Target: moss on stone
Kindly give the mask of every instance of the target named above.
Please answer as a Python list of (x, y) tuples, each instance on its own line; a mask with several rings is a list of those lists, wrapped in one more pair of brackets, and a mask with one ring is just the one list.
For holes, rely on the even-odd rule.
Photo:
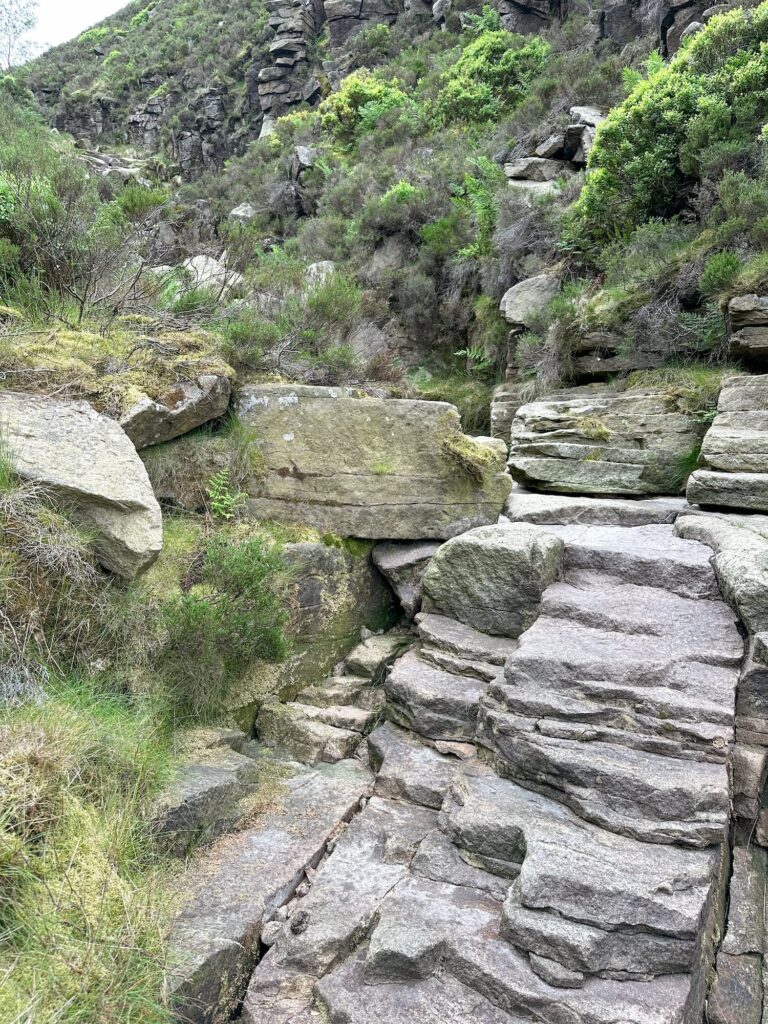
[(219, 354), (216, 335), (201, 331), (150, 331), (150, 325), (135, 317), (120, 318), (107, 331), (88, 325), (78, 330), (56, 327), (24, 330), (20, 325), (0, 336), (0, 361), (4, 372), (0, 387), (45, 392), (52, 390), (88, 400), (98, 409), (112, 415), (120, 415), (144, 395), (157, 399), (169, 393), (182, 382), (192, 380), (203, 374), (220, 374), (234, 379), (234, 372)]

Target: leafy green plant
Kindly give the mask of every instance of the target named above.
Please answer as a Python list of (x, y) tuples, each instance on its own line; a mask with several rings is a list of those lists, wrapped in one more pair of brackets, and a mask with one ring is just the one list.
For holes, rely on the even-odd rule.
[(214, 517), (230, 521), (244, 506), (248, 498), (247, 493), (233, 491), (230, 478), (230, 472), (228, 468), (224, 467), (212, 477), (207, 488), (208, 506)]

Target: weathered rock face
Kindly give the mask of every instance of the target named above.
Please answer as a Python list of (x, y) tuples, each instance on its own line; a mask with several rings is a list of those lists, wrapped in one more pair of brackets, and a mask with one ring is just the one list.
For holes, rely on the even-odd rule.
[(40, 483), (73, 507), (73, 511), (97, 534), (93, 545), (98, 559), (108, 570), (130, 579), (155, 559), (162, 548), (162, 517), (145, 469), (128, 437), (116, 422), (95, 412), (87, 403), (62, 401), (19, 393), (0, 392), (0, 423), (10, 459), (20, 478)]
[(554, 492), (594, 495), (640, 495), (677, 493), (684, 482), (685, 467), (698, 450), (705, 426), (677, 409), (664, 395), (646, 391), (612, 392), (593, 387), (577, 388), (520, 407), (512, 426), (509, 467), (513, 477), (530, 489)]
[(436, 542), (386, 542), (376, 546), (373, 551), (374, 562), (393, 588), (408, 618), (413, 618), (421, 608), (423, 589), (423, 576), (431, 559), (441, 546)]
[(175, 390), (155, 399), (145, 396), (138, 401), (121, 416), (120, 424), (137, 449), (165, 442), (180, 436), (201, 425), (224, 414), (228, 408), (230, 397), (230, 382), (227, 376), (206, 373), (193, 382), (181, 382)]
[(247, 730), (252, 726), (255, 712), (263, 703), (280, 699), (289, 701), (304, 687), (320, 679), (356, 645), (363, 627), (375, 630), (385, 629), (397, 616), (392, 592), (373, 564), (369, 545), (363, 545), (360, 550), (320, 543), (305, 542), (285, 545), (284, 554), (292, 576), (292, 592), (289, 596), (292, 618), (287, 630), (292, 639), (292, 652), (287, 661), (279, 664), (257, 663), (229, 698), (228, 712), (231, 718)]
[(695, 504), (763, 512), (768, 511), (768, 376), (736, 377), (726, 382), (721, 393), (716, 417), (704, 439), (698, 468), (689, 479), (687, 494), (690, 503)]
[(264, 474), (249, 481), (250, 509), (255, 516), (307, 524), (340, 535), (376, 539), (443, 539), (496, 520), (512, 483), (504, 474), (502, 451), (462, 436), (456, 408), (443, 403), (357, 397), (353, 389), (279, 385), (262, 385), (243, 388), (237, 399), (238, 411), (259, 437), (264, 459)]
[(509, 443), (512, 424), (518, 409), (525, 403), (525, 386), (511, 381), (497, 386), (494, 391), (491, 406), (491, 436), (503, 440), (505, 444)]
[(750, 360), (758, 360), (768, 358), (768, 297), (751, 294), (731, 298), (728, 309), (731, 333), (730, 340), (730, 350), (733, 355)]
[(324, 7), (331, 39), (332, 47), (339, 47), (353, 34), (373, 24), (391, 24), (396, 21), (400, 9), (394, 0), (325, 0)]
[(424, 612), (444, 615), (488, 634), (516, 637), (531, 625), (537, 613), (542, 592), (558, 577), (562, 561), (563, 544), (560, 539), (528, 524), (484, 527), (468, 532), (444, 544), (431, 561), (424, 578)]

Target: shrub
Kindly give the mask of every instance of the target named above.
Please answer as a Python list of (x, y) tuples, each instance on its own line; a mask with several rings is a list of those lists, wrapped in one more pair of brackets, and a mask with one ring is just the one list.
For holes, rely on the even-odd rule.
[(705, 265), (699, 283), (700, 291), (706, 296), (712, 297), (728, 291), (732, 285), (743, 265), (742, 260), (735, 252), (725, 251), (711, 255)]
[(168, 636), (159, 662), (177, 712), (181, 716), (203, 716), (219, 709), (234, 674), (246, 664), (256, 658), (272, 661), (281, 661), (289, 651), (284, 629), (288, 617), (280, 595), (280, 581), (285, 571), (280, 547), (261, 537), (238, 541), (219, 536), (212, 538), (190, 567), (192, 585), (163, 607), (164, 624)]
[(541, 69), (549, 53), (549, 45), (539, 37), (524, 38), (500, 29), (483, 31), (464, 47), (456, 63), (444, 72), (437, 107), (438, 113), (448, 121), (489, 121), (498, 119), (503, 110), (517, 105), (524, 97), (531, 80)]
[(397, 80), (385, 81), (365, 69), (347, 75), (338, 90), (321, 103), (319, 110), (320, 122), (323, 128), (340, 142), (351, 143), (361, 134), (372, 129), (384, 112), (402, 107), (407, 101), (408, 97), (400, 88)]
[(625, 234), (642, 221), (655, 216), (666, 217), (680, 210), (695, 182), (708, 172), (707, 161), (713, 147), (727, 144), (745, 152), (753, 145), (768, 115), (768, 3), (764, 3), (752, 11), (735, 10), (712, 19), (670, 62), (636, 87), (628, 98), (600, 125), (589, 162), (590, 172), (570, 223), (568, 238), (577, 245), (582, 234), (589, 242), (603, 242)]

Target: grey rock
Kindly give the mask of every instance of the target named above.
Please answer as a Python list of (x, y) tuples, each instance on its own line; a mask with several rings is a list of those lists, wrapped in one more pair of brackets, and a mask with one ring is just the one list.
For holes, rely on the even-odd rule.
[(763, 1017), (763, 986), (761, 957), (752, 955), (734, 956), (721, 952), (718, 956), (714, 979), (707, 1003), (707, 1017), (709, 1024), (761, 1024)]
[(249, 202), (244, 202), (232, 210), (229, 215), (230, 219), (242, 223), (248, 223), (254, 219), (257, 215), (257, 209)]
[(350, 675), (368, 679), (375, 684), (381, 680), (387, 667), (413, 643), (413, 637), (409, 634), (396, 632), (368, 638), (350, 652), (345, 661), (345, 671)]
[(582, 125), (595, 127), (605, 120), (605, 115), (596, 106), (583, 105), (585, 106), (575, 106), (569, 109), (569, 124)]
[(352, 389), (274, 385), (252, 385), (239, 392), (238, 405), (241, 415), (261, 436), (265, 472), (247, 483), (253, 515), (303, 523), (346, 536), (376, 539), (442, 539), (496, 519), (511, 484), (503, 472), (503, 457), (461, 435), (457, 410), (445, 403), (360, 397)]
[(766, 851), (756, 847), (735, 846), (733, 852), (732, 871), (729, 889), (729, 905), (727, 926), (721, 949), (723, 953), (733, 956), (748, 954), (762, 955), (766, 949), (766, 940), (764, 914), (768, 881)]
[(166, 442), (182, 435), (211, 420), (224, 415), (229, 405), (230, 395), (230, 380), (222, 374), (205, 374), (190, 382), (181, 382), (174, 391), (155, 399), (145, 396), (132, 405), (120, 418), (120, 424), (137, 449)]
[(174, 856), (183, 857), (192, 848), (201, 846), (215, 839), (218, 835), (235, 827), (248, 813), (247, 797), (256, 790), (260, 774), (260, 765), (254, 760), (226, 747), (220, 747), (200, 751), (188, 759), (171, 785), (165, 788), (153, 807), (150, 825), (154, 839), (163, 850)]
[(542, 525), (600, 525), (630, 527), (673, 523), (679, 513), (685, 506), (685, 500), (676, 498), (646, 499), (598, 499), (573, 495), (554, 495), (537, 493), (520, 488), (514, 488), (504, 507), (503, 516), (511, 522), (526, 522)]
[(421, 608), (423, 576), (429, 562), (440, 546), (437, 542), (416, 542), (399, 543), (389, 542), (376, 545), (372, 554), (374, 562), (393, 588), (408, 618), (413, 618)]
[(580, 972), (570, 970), (557, 962), (531, 952), (530, 957), (530, 964), (535, 973), (547, 983), (557, 988), (578, 988), (584, 983), (585, 975)]
[(193, 1024), (211, 1024), (235, 1009), (258, 953), (257, 945), (261, 929), (279, 906), (287, 901), (303, 879), (305, 867), (319, 863), (326, 841), (341, 821), (351, 818), (361, 796), (372, 789), (372, 775), (355, 763), (348, 763), (311, 770), (297, 770), (282, 781), (283, 792), (274, 799), (270, 814), (261, 816), (250, 829), (215, 846), (191, 864), (181, 887), (186, 900), (173, 925), (170, 941), (173, 967), (167, 983), (169, 997), (177, 1014)]
[(711, 554), (705, 545), (683, 541), (676, 535), (672, 526), (653, 525), (628, 529), (606, 526), (591, 527), (567, 526), (547, 526), (547, 531), (565, 540), (565, 567), (567, 571), (581, 569), (605, 572), (629, 583), (662, 588), (684, 597), (696, 599), (718, 599), (720, 594), (714, 572), (710, 564)]
[(368, 740), (372, 766), (376, 774), (376, 795), (390, 799), (403, 800), (439, 810), (449, 786), (460, 767), (455, 760), (440, 754), (435, 750), (421, 742), (410, 733), (386, 722), (369, 735)]
[(706, 516), (683, 515), (676, 522), (674, 528), (677, 535), (684, 538), (697, 540), (711, 547), (715, 553), (712, 563), (722, 592), (752, 635), (768, 630), (768, 542), (758, 534), (734, 525), (724, 519)]
[(537, 156), (521, 158), (510, 163), (505, 164), (504, 169), (505, 175), (510, 179), (519, 179), (542, 182), (547, 182), (573, 174), (573, 166), (565, 161), (542, 158)]
[(425, 663), (413, 652), (409, 652), (394, 665), (385, 683), (391, 713), (396, 722), (430, 739), (441, 740), (473, 741), (479, 705), (486, 683), (474, 677), (458, 676)]
[(264, 925), (262, 929), (260, 938), (262, 944), (268, 948), (274, 945), (282, 931), (284, 926), (282, 922), (276, 921), (271, 921)]
[(611, 392), (592, 385), (538, 400), (520, 408), (512, 425), (509, 464), (510, 472), (518, 482), (533, 490), (602, 496), (622, 495), (626, 496), (676, 493), (681, 485), (679, 470), (681, 462), (698, 448), (705, 429), (703, 425), (670, 404), (665, 396), (649, 391)]
[(542, 313), (559, 293), (561, 286), (560, 274), (555, 273), (544, 273), (520, 282), (508, 289), (501, 300), (500, 309), (507, 322), (518, 327), (531, 326), (536, 316)]
[(503, 665), (507, 657), (517, 649), (517, 641), (504, 637), (490, 636), (458, 621), (441, 615), (421, 613), (417, 618), (419, 636), (429, 648), (452, 654), (473, 663), (485, 663), (495, 666)]
[(527, 524), (482, 527), (446, 542), (432, 559), (424, 577), (424, 609), (426, 613), (439, 614), (456, 620), (488, 634), (517, 638), (536, 617), (542, 591), (556, 579), (560, 570), (563, 552), (563, 542), (541, 529)]
[(491, 406), (491, 433), (493, 437), (503, 440), (505, 444), (509, 442), (512, 424), (517, 411), (525, 402), (524, 396), (527, 390), (525, 385), (509, 382), (498, 385), (494, 390)]
[(261, 706), (256, 722), (256, 734), (262, 742), (304, 764), (315, 765), (322, 762), (333, 763), (352, 757), (361, 740), (360, 732), (327, 724), (320, 719), (321, 709), (308, 705), (271, 703)]
[(561, 133), (556, 133), (549, 136), (540, 144), (535, 148), (535, 156), (543, 158), (551, 158), (559, 156), (562, 151), (564, 143), (564, 135)]
[(130, 579), (156, 559), (162, 547), (162, 516), (145, 469), (127, 435), (116, 422), (95, 412), (87, 403), (3, 391), (0, 395), (0, 420), (5, 448), (15, 471), (21, 478), (41, 485), (72, 508), (74, 514), (95, 532), (94, 551), (102, 565), (117, 575)]

